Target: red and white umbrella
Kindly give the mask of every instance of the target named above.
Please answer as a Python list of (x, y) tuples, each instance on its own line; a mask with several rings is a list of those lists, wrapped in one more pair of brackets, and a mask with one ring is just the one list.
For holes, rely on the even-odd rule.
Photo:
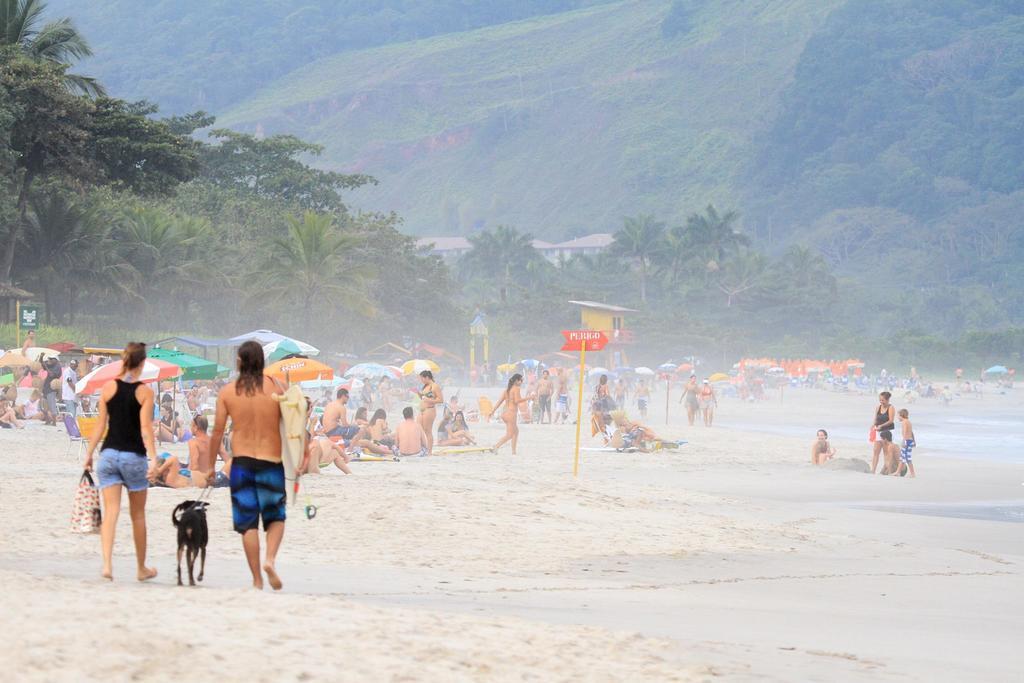
[[(123, 362), (119, 360), (99, 367), (86, 375), (75, 384), (75, 394), (90, 394), (98, 392), (105, 383), (120, 376)], [(178, 366), (165, 361), (147, 358), (145, 361), (137, 380), (146, 383), (156, 382), (176, 377), (182, 374), (182, 369)]]

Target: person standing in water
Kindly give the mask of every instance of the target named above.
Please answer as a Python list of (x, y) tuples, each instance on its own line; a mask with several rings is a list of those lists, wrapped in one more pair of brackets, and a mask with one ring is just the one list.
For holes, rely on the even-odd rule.
[(441, 388), (434, 380), (431, 370), (424, 370), (419, 375), (423, 384), (418, 394), (420, 401), (420, 417), (419, 422), (427, 436), (428, 445), (427, 450), (428, 455), (432, 454), (433, 444), (434, 446), (433, 426), (436, 419), (436, 405), (445, 403)]
[(521, 386), (523, 382), (522, 374), (515, 373), (509, 380), (506, 388), (488, 419), (496, 412), (501, 405), (505, 403), (505, 409), (502, 413), (502, 418), (506, 426), (506, 433), (494, 446), (492, 450), (496, 451), (507, 442), (511, 442), (512, 454), (516, 456), (519, 431), (517, 423), (517, 416), (520, 405), (529, 401), (531, 397), (521, 397)]
[[(254, 341), (247, 341), (240, 346), (237, 353), (238, 377), (219, 392), (211, 444), (218, 444), (222, 442), (228, 418), (232, 421), (230, 472), (233, 526), (242, 537), (242, 544), (255, 589), (263, 589), (263, 572), (274, 591), (282, 589), (282, 582), (276, 571), (275, 562), (284, 535), (286, 515), (286, 484), (282, 462), (280, 425), (281, 413), (280, 403), (271, 396), (275, 392), (283, 392), (283, 388), (273, 379), (264, 375), (265, 360), (262, 347)], [(266, 539), (266, 553), (261, 574), (259, 527), (261, 520)], [(308, 448), (298, 471), (305, 471), (308, 464), (309, 453)]]
[(874, 414), (874, 420), (872, 426), (875, 430), (877, 437), (873, 445), (873, 451), (871, 471), (875, 473), (877, 469), (880, 453), (884, 456), (882, 474), (889, 474), (892, 456), (891, 452), (893, 447), (892, 430), (895, 424), (895, 408), (890, 404), (891, 393), (885, 390), (879, 394), (879, 404)]
[(144, 581), (154, 578), (158, 570), (146, 566), (147, 536), (145, 509), (150, 478), (156, 471), (156, 453), (152, 420), (154, 401), (153, 391), (137, 380), (146, 358), (146, 344), (129, 342), (122, 353), (122, 368), (118, 378), (107, 382), (101, 389), (98, 421), (89, 442), (84, 464), (84, 469), (91, 469), (96, 446), (103, 440), (97, 470), (104, 511), (101, 525), (102, 577), (112, 581), (112, 554), (121, 502), (122, 488), (127, 488), (137, 564), (137, 580)]

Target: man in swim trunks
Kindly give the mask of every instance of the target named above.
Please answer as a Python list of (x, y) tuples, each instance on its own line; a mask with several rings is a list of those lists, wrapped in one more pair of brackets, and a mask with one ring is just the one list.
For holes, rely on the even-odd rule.
[(429, 451), (427, 436), (420, 423), (415, 420), (412, 407), (404, 407), (403, 412), (403, 421), (396, 427), (396, 445), (400, 456), (411, 457), (426, 456)]
[(328, 436), (341, 436), (346, 442), (350, 442), (360, 430), (359, 425), (350, 425), (347, 416), (347, 405), (349, 401), (349, 390), (343, 387), (337, 390), (336, 399), (325, 408), (323, 416), (323, 432)]
[(554, 387), (548, 370), (544, 370), (537, 386), (537, 392), (540, 410), (540, 417), (539, 422), (543, 424), (545, 413), (547, 416), (547, 421), (549, 424), (553, 422), (551, 403), (551, 398)]
[[(218, 396), (214, 430), (210, 440), (214, 444), (221, 444), (228, 419), (232, 420), (230, 483), (234, 529), (241, 535), (247, 562), (252, 575), (254, 588), (262, 591), (263, 583), (260, 562), (260, 542), (258, 530), (261, 520), (266, 539), (266, 554), (262, 569), (274, 591), (283, 586), (275, 568), (276, 557), (282, 541), (286, 516), (286, 483), (281, 459), (280, 404), (271, 394), (284, 391), (274, 379), (264, 375), (264, 353), (258, 342), (248, 341), (238, 348), (238, 378), (222, 389)], [(308, 458), (308, 451), (298, 471), (304, 471)]]

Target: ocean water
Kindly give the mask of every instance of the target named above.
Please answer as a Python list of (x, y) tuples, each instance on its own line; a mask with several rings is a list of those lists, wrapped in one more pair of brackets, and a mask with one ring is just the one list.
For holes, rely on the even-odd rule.
[[(955, 405), (949, 409), (924, 411), (916, 409), (912, 415), (917, 445), (913, 454), (925, 457), (932, 452), (943, 456), (1024, 464), (1024, 414), (990, 414), (968, 415), (956, 414)], [(791, 416), (789, 424), (761, 423), (729, 419), (727, 410), (721, 410), (716, 418), (716, 425), (746, 431), (758, 431), (789, 436), (806, 436), (810, 445), (818, 428), (826, 428), (833, 439), (863, 441), (868, 449), (868, 426), (864, 422), (854, 426), (847, 419), (841, 424), (800, 424), (799, 415)]]
[(849, 505), (850, 508), (876, 511), (908, 514), (1017, 523), (1024, 523), (1024, 502), (1018, 501), (1009, 501), (1002, 503), (956, 503), (952, 504), (924, 503), (859, 504)]

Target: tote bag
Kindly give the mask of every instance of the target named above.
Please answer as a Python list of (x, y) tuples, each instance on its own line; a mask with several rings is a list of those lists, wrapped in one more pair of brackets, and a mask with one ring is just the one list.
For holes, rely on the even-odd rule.
[(100, 499), (98, 490), (89, 471), (84, 470), (75, 493), (70, 525), (71, 532), (84, 534), (99, 533), (101, 521)]

